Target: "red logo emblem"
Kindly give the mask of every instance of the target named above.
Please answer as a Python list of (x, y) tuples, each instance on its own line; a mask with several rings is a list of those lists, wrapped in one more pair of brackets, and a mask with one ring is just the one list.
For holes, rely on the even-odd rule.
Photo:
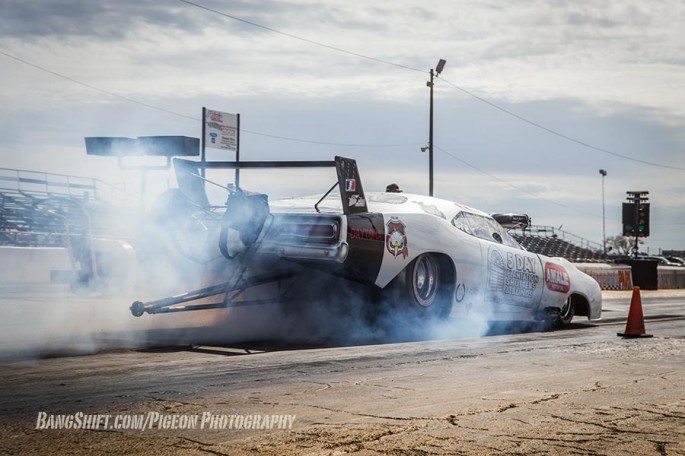
[(405, 224), (401, 222), (398, 218), (390, 218), (387, 224), (386, 245), (387, 249), (392, 255), (396, 257), (401, 254), (406, 259), (408, 255), (407, 238), (405, 231)]
[(565, 268), (560, 265), (549, 262), (545, 264), (544, 272), (545, 282), (548, 289), (555, 292), (566, 293), (570, 290), (570, 277)]

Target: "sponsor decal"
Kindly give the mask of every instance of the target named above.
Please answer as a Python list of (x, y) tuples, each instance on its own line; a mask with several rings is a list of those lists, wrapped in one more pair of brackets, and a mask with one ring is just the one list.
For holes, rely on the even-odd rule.
[(536, 266), (537, 258), (507, 251), (505, 255), (497, 249), (491, 247), (488, 256), (488, 272), (487, 289), (497, 301), (497, 295), (507, 295), (508, 297), (521, 298), (523, 302), (518, 302), (514, 299), (510, 301), (511, 304), (518, 305), (531, 306), (535, 303), (531, 301), (536, 291), (540, 279), (536, 271)]
[(568, 273), (564, 267), (560, 265), (548, 262), (546, 262), (544, 270), (544, 274), (546, 286), (549, 290), (566, 294), (570, 289), (570, 278)]
[(347, 178), (345, 182), (345, 188), (346, 192), (355, 192), (356, 190), (356, 179), (351, 178)]
[(357, 280), (375, 282), (379, 274), (386, 248), (385, 243), (385, 225), (386, 221), (382, 215), (377, 213), (367, 213), (363, 214), (352, 214), (347, 217), (347, 241), (349, 245), (349, 253), (344, 265), (345, 270), (349, 277)]
[(364, 213), (368, 211), (362, 183), (355, 160), (337, 156), (335, 158), (338, 187), (341, 197), (344, 215)]
[(228, 150), (236, 150), (237, 145), (238, 127), (238, 121), (239, 115), (206, 109), (204, 114), (205, 130), (205, 135), (204, 142), (207, 147)]
[(359, 195), (351, 195), (348, 201), (348, 207), (359, 207), (364, 208), (366, 207), (366, 203), (365, 198)]
[(392, 255), (396, 257), (401, 254), (406, 259), (408, 255), (407, 237), (405, 231), (405, 224), (398, 218), (391, 217), (387, 224), (386, 245), (387, 249)]
[(606, 290), (632, 290), (633, 287), (631, 271), (629, 270), (607, 270), (590, 269), (583, 272), (585, 272), (597, 281), (601, 289)]
[(461, 283), (459, 283), (456, 288), (455, 295), (455, 300), (459, 303), (461, 303), (465, 297), (466, 291), (465, 284)]
[(632, 280), (632, 275), (631, 271), (627, 270), (629, 271), (619, 271), (618, 275), (619, 277), (619, 283), (622, 290), (628, 290), (632, 289), (633, 285)]
[(363, 228), (353, 227), (348, 225), (348, 240), (364, 240), (379, 241), (383, 241), (383, 235), (380, 231), (375, 228)]

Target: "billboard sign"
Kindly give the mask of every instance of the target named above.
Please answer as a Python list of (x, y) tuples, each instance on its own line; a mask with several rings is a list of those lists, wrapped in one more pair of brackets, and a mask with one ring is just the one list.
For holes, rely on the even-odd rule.
[(205, 111), (205, 134), (204, 143), (205, 147), (235, 151), (237, 150), (238, 126), (238, 115), (207, 109)]

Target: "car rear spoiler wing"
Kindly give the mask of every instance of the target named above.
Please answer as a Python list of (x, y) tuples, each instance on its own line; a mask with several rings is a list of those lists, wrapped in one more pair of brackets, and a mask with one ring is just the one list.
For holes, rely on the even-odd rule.
[(173, 164), (179, 188), (194, 204), (208, 209), (210, 205), (204, 185), (203, 170), (210, 169), (256, 169), (335, 167), (338, 180), (324, 196), (322, 200), (337, 186), (339, 190), (344, 214), (350, 214), (368, 212), (366, 201), (357, 165), (354, 159), (336, 156), (333, 161), (206, 161), (202, 162), (178, 158), (173, 158)]

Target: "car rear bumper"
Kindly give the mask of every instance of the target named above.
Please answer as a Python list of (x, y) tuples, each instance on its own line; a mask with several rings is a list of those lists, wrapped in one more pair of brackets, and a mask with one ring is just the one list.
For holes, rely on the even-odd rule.
[(315, 261), (324, 261), (329, 262), (344, 263), (349, 252), (349, 247), (346, 241), (338, 241), (332, 244), (319, 245), (313, 244), (288, 244), (272, 242), (262, 242), (259, 253), (276, 255), (285, 259)]

